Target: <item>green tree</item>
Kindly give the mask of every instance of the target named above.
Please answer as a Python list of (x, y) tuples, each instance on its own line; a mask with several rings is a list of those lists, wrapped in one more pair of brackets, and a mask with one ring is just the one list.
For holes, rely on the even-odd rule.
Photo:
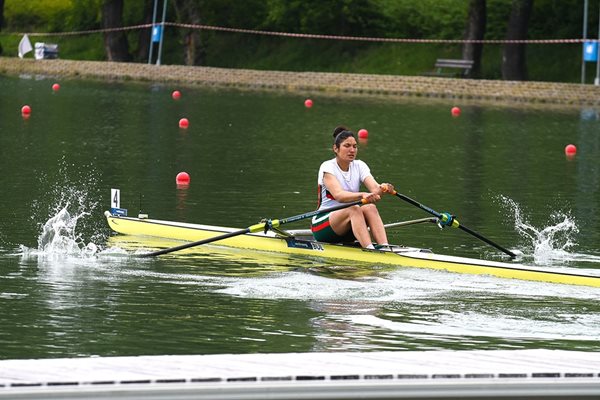
[[(4, 0), (0, 0), (0, 31), (2, 30), (4, 23)], [(3, 51), (3, 49), (1, 43), (0, 44), (0, 55), (2, 55)]]
[[(137, 36), (138, 46), (135, 52), (135, 57), (136, 61), (143, 61), (147, 60), (148, 55), (149, 51), (149, 47), (151, 44), (151, 27), (146, 29), (140, 29)], [(153, 0), (144, 0), (142, 8), (140, 12), (142, 20), (140, 23), (139, 20), (133, 19), (133, 23), (152, 24), (153, 4)]]
[(302, 33), (316, 33), (330, 35), (364, 36), (369, 35), (382, 35), (387, 21), (376, 1), (370, 0), (267, 0), (267, 6), (268, 14), (263, 27), (281, 31), (288, 31)]

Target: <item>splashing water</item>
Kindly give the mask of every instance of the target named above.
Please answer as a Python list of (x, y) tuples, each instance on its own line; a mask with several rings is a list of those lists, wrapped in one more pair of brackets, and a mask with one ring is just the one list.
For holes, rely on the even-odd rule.
[(520, 206), (513, 200), (504, 196), (499, 197), (505, 207), (509, 208), (514, 216), (515, 229), (520, 235), (524, 239), (529, 242), (526, 245), (526, 253), (531, 253), (536, 264), (547, 265), (553, 264), (556, 261), (567, 261), (573, 259), (572, 254), (568, 251), (577, 245), (573, 238), (579, 231), (575, 221), (570, 215), (560, 211), (556, 211), (550, 214), (549, 226), (539, 229), (535, 227), (524, 217)]
[(42, 228), (42, 232), (38, 238), (38, 251), (47, 255), (67, 255), (92, 256), (97, 253), (98, 249), (96, 245), (91, 242), (86, 245), (82, 238), (76, 231), (77, 223), (79, 219), (90, 214), (86, 212), (81, 212), (75, 216), (71, 216), (67, 209), (69, 204), (63, 208), (46, 222)]
[[(90, 167), (80, 168), (70, 164), (64, 158), (59, 163), (59, 168), (55, 175), (50, 176), (40, 175), (39, 185), (41, 192), (38, 198), (32, 202), (32, 208), (31, 219), (35, 221), (39, 228), (38, 244), (37, 249), (31, 249), (24, 246), (19, 246), (24, 256), (30, 255), (48, 257), (61, 257), (90, 258), (97, 254), (99, 250), (95, 243), (103, 242), (103, 233), (95, 221), (85, 217), (97, 214), (99, 194), (95, 192), (99, 186), (96, 178), (98, 174)], [(39, 215), (46, 215), (46, 222), (40, 222)], [(85, 234), (88, 238), (84, 239)]]

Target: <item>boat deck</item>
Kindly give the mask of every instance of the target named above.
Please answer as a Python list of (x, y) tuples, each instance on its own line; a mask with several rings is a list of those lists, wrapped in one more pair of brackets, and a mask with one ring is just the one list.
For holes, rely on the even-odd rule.
[(107, 357), (0, 361), (0, 398), (27, 399), (67, 398), (72, 399), (248, 399), (453, 399), (475, 398), (480, 399), (600, 399), (600, 353), (552, 350), (494, 350), (490, 351), (427, 351), (379, 352), (294, 353), (218, 355)]

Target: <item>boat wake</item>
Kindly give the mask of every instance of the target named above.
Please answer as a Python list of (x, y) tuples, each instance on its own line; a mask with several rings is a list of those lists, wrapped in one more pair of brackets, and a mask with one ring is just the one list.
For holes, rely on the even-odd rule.
[(569, 343), (597, 342), (600, 335), (600, 318), (594, 305), (599, 299), (596, 288), (565, 285), (549, 285), (537, 282), (505, 280), (483, 275), (461, 275), (424, 269), (403, 268), (368, 280), (338, 280), (307, 273), (289, 272), (254, 278), (220, 278), (221, 287), (215, 285), (211, 291), (236, 297), (255, 299), (283, 299), (303, 301), (315, 315), (310, 322), (319, 334), (313, 350), (322, 351), (334, 349), (369, 349), (390, 350), (418, 344), (429, 349), (446, 349), (450, 342), (453, 349), (504, 346), (524, 347), (541, 345), (560, 346)]
[(590, 254), (576, 253), (571, 250), (577, 246), (575, 238), (579, 231), (579, 229), (574, 218), (568, 213), (560, 211), (556, 211), (551, 214), (548, 222), (548, 226), (541, 228), (537, 228), (530, 223), (524, 215), (523, 211), (518, 203), (511, 199), (505, 196), (499, 196), (503, 206), (509, 209), (514, 217), (514, 228), (526, 242), (523, 249), (521, 250), (524, 254), (524, 258), (531, 258), (533, 262), (538, 265), (549, 266), (555, 265), (558, 263), (579, 262), (594, 263), (600, 263), (600, 256)]

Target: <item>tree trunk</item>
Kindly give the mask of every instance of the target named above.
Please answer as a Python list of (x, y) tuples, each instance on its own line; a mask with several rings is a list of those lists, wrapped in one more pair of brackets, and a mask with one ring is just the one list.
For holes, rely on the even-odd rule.
[[(201, 41), (200, 32), (198, 29), (191, 29), (184, 31), (183, 44), (184, 42), (184, 61), (185, 65), (202, 65), (204, 61), (204, 48)], [(199, 7), (194, 1), (186, 0), (176, 0), (174, 3), (178, 22), (196, 25), (201, 24), (200, 12)]]
[[(147, 60), (151, 43), (151, 35), (152, 27), (147, 29), (141, 29), (139, 33), (138, 40), (138, 47), (136, 53), (137, 54), (136, 58), (141, 61)], [(154, 0), (145, 0), (144, 11), (144, 17), (143, 24), (152, 24), (153, 6)]]
[(0, 31), (3, 27), (4, 23), (4, 0), (0, 0)]
[[(465, 40), (483, 40), (486, 29), (486, 0), (470, 0), (468, 19), (464, 37)], [(473, 66), (468, 75), (471, 78), (477, 78), (481, 76), (481, 62), (483, 47), (483, 43), (465, 43), (463, 46), (462, 55), (463, 59), (469, 60), (473, 60)]]
[[(502, 77), (506, 80), (527, 80), (526, 52), (526, 45), (522, 44), (506, 43), (503, 48), (502, 69)], [(506, 40), (523, 40), (527, 38), (528, 24), (533, 4), (533, 0), (513, 0), (512, 9), (508, 24)]]
[[(129, 53), (127, 38), (124, 31), (104, 32), (104, 41), (105, 49), (108, 61), (131, 61), (131, 57)], [(123, 8), (123, 0), (104, 0), (102, 11), (103, 26), (105, 29), (112, 28), (119, 28), (123, 26), (122, 20)]]
[[(4, 23), (4, 0), (0, 0), (0, 31), (2, 30)], [(0, 44), (0, 55), (2, 55), (3, 51), (3, 49), (1, 43)]]

